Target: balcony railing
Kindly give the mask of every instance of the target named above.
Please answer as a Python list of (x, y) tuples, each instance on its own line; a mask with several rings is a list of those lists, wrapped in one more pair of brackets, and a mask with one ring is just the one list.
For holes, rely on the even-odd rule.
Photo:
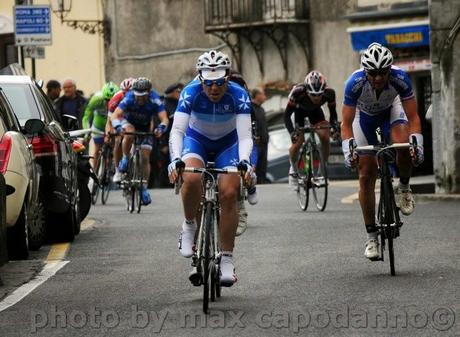
[(254, 25), (258, 25), (271, 24), (277, 22), (281, 23), (298, 22), (305, 22), (308, 18), (308, 0), (204, 0), (206, 12), (206, 30), (220, 29), (218, 27), (242, 27)]

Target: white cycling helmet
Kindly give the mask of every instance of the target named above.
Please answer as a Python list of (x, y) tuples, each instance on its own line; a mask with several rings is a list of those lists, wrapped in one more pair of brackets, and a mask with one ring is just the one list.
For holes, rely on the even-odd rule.
[(387, 48), (378, 43), (373, 43), (368, 46), (367, 50), (365, 50), (361, 56), (361, 63), (362, 67), (366, 70), (377, 70), (389, 68), (393, 63), (393, 57), (391, 51)]
[(314, 70), (307, 74), (307, 75), (304, 82), (306, 86), (307, 93), (309, 94), (316, 95), (320, 95), (324, 93), (326, 86), (327, 85), (325, 76), (318, 71)]
[(120, 88), (122, 91), (126, 91), (130, 89), (134, 80), (135, 79), (131, 77), (123, 80), (120, 84)]
[(229, 57), (225, 54), (219, 51), (211, 50), (202, 54), (198, 59), (196, 67), (202, 79), (206, 79), (213, 80), (221, 78), (227, 75), (229, 70), (231, 67), (231, 63)]

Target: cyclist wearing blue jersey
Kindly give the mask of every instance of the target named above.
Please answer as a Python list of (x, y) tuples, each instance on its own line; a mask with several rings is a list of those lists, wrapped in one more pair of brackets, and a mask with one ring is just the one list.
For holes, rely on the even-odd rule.
[[(251, 130), (251, 100), (243, 88), (229, 81), (228, 77), (231, 64), (228, 56), (221, 52), (212, 50), (201, 55), (197, 63), (199, 78), (189, 83), (182, 91), (170, 136), (171, 163), (168, 168), (171, 182), (176, 181), (178, 164), (193, 167), (204, 167), (207, 161), (214, 161), (217, 168), (233, 167), (244, 165), (248, 171), (245, 177), (246, 184), (250, 184), (253, 168), (249, 161), (253, 145)], [(237, 198), (239, 191), (240, 177), (230, 174), (219, 176), (219, 199), (221, 207), (220, 226), (221, 249), (220, 280), (222, 286), (231, 286), (237, 281), (233, 261), (233, 253), (235, 234), (238, 221)], [(183, 173), (182, 197), (185, 217), (179, 239), (179, 249), (184, 258), (193, 256), (194, 237), (197, 227), (196, 217), (200, 201), (201, 189), (201, 176)]]
[[(128, 92), (112, 114), (111, 119), (112, 125), (116, 132), (152, 132), (154, 127), (153, 118), (156, 113), (161, 122), (155, 130), (155, 136), (160, 137), (163, 132), (167, 129), (168, 123), (168, 117), (163, 105), (157, 93), (152, 90), (151, 80), (141, 77), (134, 81), (131, 88), (132, 90)], [(142, 203), (147, 206), (151, 201), (150, 195), (147, 189), (147, 181), (150, 174), (150, 155), (152, 148), (153, 141), (152, 137), (146, 137), (142, 144), (143, 168), (144, 176), (146, 180), (142, 193)], [(134, 137), (131, 135), (124, 135), (122, 143), (122, 148), (123, 156), (118, 167), (120, 172), (125, 173), (128, 168), (129, 157)]]
[(423, 162), (423, 137), (421, 133), (421, 126), (411, 82), (406, 72), (392, 65), (393, 57), (390, 50), (377, 43), (372, 43), (361, 56), (361, 64), (363, 68), (354, 72), (346, 82), (342, 115), (342, 147), (345, 159), (345, 163), (349, 168), (358, 165), (360, 186), (359, 197), (368, 238), (366, 243), (365, 256), (370, 259), (375, 259), (379, 257), (379, 248), (375, 216), (375, 184), (377, 176), (377, 165), (375, 155), (370, 153), (365, 155), (359, 154), (359, 159), (350, 154), (350, 145), (355, 146), (376, 145), (378, 141), (375, 131), (379, 127), (382, 131), (382, 136), (387, 137), (394, 143), (407, 143), (414, 135), (417, 140), (417, 151), (411, 151), (407, 149), (397, 149), (397, 164), (400, 176), (399, 186), (395, 190), (396, 203), (404, 215), (410, 215), (413, 211), (415, 204), (409, 185), (412, 164), (416, 166)]

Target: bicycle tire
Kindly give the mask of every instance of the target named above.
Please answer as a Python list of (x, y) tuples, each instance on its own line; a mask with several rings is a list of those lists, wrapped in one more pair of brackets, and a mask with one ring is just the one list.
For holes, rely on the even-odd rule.
[(305, 154), (307, 150), (303, 148), (300, 155), (296, 165), (297, 165), (298, 182), (297, 183), (297, 195), (298, 203), (302, 211), (306, 211), (308, 207), (309, 201), (309, 187), (308, 183), (309, 179), (309, 173), (305, 172), (305, 167), (303, 166), (309, 163), (305, 163)]
[(203, 312), (207, 314), (209, 309), (210, 281), (210, 273), (211, 251), (212, 225), (213, 217), (213, 212), (212, 203), (207, 202), (205, 207), (204, 224), (205, 235), (204, 236), (204, 243), (203, 248), (204, 254), (202, 262), (203, 264)]
[(394, 236), (394, 226), (391, 225), (395, 223), (394, 213), (396, 205), (392, 205), (391, 195), (393, 188), (390, 176), (388, 174), (390, 168), (387, 167), (383, 169), (383, 176), (381, 184), (381, 200), (383, 201), (383, 205), (382, 209), (384, 213), (383, 216), (383, 232), (386, 237), (381, 240), (386, 239), (388, 244), (388, 251), (390, 266), (390, 272), (392, 276), (396, 276), (395, 265), (395, 260), (393, 240)]
[[(325, 210), (327, 204), (328, 190), (328, 180), (327, 165), (325, 161), (321, 150), (316, 147), (315, 146), (311, 152), (310, 161), (310, 185), (312, 189), (312, 193), (315, 200), (316, 208), (321, 212)], [(324, 193), (321, 199), (320, 193)]]
[(136, 189), (133, 182), (134, 181), (136, 169), (135, 164), (133, 157), (131, 157), (129, 163), (129, 167), (128, 169), (130, 173), (129, 176), (129, 212), (133, 214), (135, 207), (135, 195)]
[(136, 159), (137, 165), (136, 163), (137, 168), (136, 175), (136, 181), (138, 181), (137, 186), (138, 191), (137, 192), (136, 204), (137, 208), (137, 213), (140, 213), (142, 205), (142, 199), (143, 179), (143, 171), (142, 158), (142, 154), (138, 152), (137, 151)]
[(105, 143), (103, 146), (102, 156), (104, 165), (104, 169), (103, 182), (101, 192), (101, 201), (104, 206), (107, 202), (108, 198), (111, 188), (112, 178), (114, 171), (113, 155), (112, 152), (113, 150), (111, 146)]
[[(97, 201), (99, 194), (99, 186), (93, 179), (93, 183), (91, 191), (91, 204), (94, 205), (98, 202)], [(98, 178), (100, 184), (100, 176), (101, 178), (100, 171), (102, 170), (101, 165), (101, 160), (100, 158), (97, 164), (95, 172)]]
[(216, 275), (216, 265), (214, 261), (211, 261), (210, 264), (210, 301), (215, 303), (217, 290)]

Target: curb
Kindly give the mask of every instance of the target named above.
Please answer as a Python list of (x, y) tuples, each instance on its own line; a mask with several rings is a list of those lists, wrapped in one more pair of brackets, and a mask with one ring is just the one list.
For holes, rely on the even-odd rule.
[(415, 199), (415, 201), (460, 201), (460, 194), (413, 194)]

